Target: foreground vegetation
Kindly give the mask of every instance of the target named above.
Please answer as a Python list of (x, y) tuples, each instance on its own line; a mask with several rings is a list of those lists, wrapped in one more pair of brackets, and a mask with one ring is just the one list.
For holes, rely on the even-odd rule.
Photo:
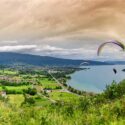
[[(125, 123), (124, 116), (125, 118), (125, 80), (124, 80), (118, 84), (114, 82), (109, 86), (107, 86), (105, 91), (100, 94), (92, 94), (83, 92), (75, 91), (71, 88), (65, 85), (65, 81), (69, 78), (70, 71), (66, 71), (59, 70), (55, 72), (52, 72), (53, 76), (58, 78), (61, 83), (57, 83), (45, 70), (41, 69), (17, 71), (10, 69), (6, 69), (0, 71), (1, 74), (0, 77), (0, 125), (124, 125)], [(71, 89), (73, 91), (67, 91)]]

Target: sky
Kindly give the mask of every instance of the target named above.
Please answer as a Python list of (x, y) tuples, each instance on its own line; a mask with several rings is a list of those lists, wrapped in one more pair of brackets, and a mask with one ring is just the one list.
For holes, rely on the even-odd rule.
[(116, 39), (121, 41), (125, 44), (125, 4), (124, 0), (64, 0), (4, 0), (0, 0), (0, 52), (15, 52), (32, 54), (46, 56), (52, 56), (61, 58), (82, 59), (105, 60), (125, 60), (125, 52), (122, 52), (120, 48), (113, 45), (110, 45), (104, 48), (100, 57), (97, 56), (97, 50), (100, 44), (107, 41)]

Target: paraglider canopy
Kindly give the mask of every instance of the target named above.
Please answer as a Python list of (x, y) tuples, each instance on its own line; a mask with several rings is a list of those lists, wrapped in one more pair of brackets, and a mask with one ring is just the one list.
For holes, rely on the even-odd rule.
[(117, 74), (117, 70), (114, 68), (113, 67), (113, 71), (116, 75)]
[(89, 62), (82, 62), (80, 65), (80, 66), (83, 65), (89, 65)]
[(115, 40), (107, 42), (101, 44), (98, 49), (97, 54), (99, 56), (103, 48), (104, 46), (105, 48), (105, 45), (109, 44), (113, 44), (119, 46), (121, 48), (123, 49), (121, 50), (125, 50), (125, 45), (119, 41)]

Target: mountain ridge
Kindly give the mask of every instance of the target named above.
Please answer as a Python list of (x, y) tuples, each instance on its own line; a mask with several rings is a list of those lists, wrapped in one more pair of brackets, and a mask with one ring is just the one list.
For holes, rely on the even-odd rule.
[(95, 61), (89, 60), (81, 60), (67, 59), (52, 57), (47, 56), (43, 56), (35, 55), (25, 54), (10, 52), (0, 52), (0, 64), (8, 65), (12, 65), (16, 63), (20, 63), (25, 64), (37, 66), (80, 66), (80, 64), (85, 65), (108, 65), (108, 63), (106, 62)]

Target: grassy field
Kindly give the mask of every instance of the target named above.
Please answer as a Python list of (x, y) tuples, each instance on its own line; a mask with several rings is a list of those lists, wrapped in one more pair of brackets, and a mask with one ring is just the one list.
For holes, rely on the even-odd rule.
[(76, 103), (79, 99), (80, 97), (77, 95), (71, 93), (63, 92), (53, 91), (53, 92), (49, 94), (52, 99), (59, 101), (69, 102), (73, 102)]
[(0, 74), (4, 75), (2, 74), (9, 75), (16, 75), (17, 73), (17, 71), (5, 70), (0, 70)]
[(13, 105), (21, 106), (21, 104), (22, 104), (24, 100), (24, 96), (22, 94), (18, 95), (14, 94), (10, 94), (9, 96), (8, 94), (9, 102), (10, 103)]
[(4, 89), (3, 88), (2, 86), (0, 86), (0, 90), (1, 90), (5, 90), (5, 89), (9, 91), (14, 91), (16, 93), (23, 93), (23, 91), (29, 89), (27, 88), (31, 88), (31, 85), (25, 85), (21, 86), (5, 86), (4, 85)]
[(59, 84), (58, 84), (53, 80), (49, 80), (48, 78), (43, 78), (39, 80), (39, 81), (43, 88), (47, 88), (56, 89), (57, 86), (58, 88)]
[[(63, 89), (57, 89), (56, 87), (61, 86), (58, 84), (49, 77), (40, 77), (39, 78), (37, 74), (21, 74), (17, 75), (15, 71), (11, 71), (5, 70), (5, 74), (4, 74), (1, 69), (0, 73), (3, 75), (8, 76), (12, 76), (9, 78), (19, 79), (21, 82), (16, 85), (15, 86), (16, 83), (11, 82), (11, 86), (5, 84), (1, 84), (0, 87), (0, 91), (4, 90), (5, 91), (9, 90), (13, 93), (9, 94), (7, 93), (6, 97), (2, 97), (2, 95), (0, 95), (0, 125), (125, 125), (125, 119), (124, 121), (125, 115), (125, 81), (120, 82), (122, 83), (117, 84), (113, 84), (106, 89), (102, 94), (97, 94), (91, 95), (90, 96), (88, 92), (86, 95), (79, 95), (75, 93), (72, 93)], [(34, 81), (35, 85), (31, 85), (34, 83), (32, 82), (29, 84), (20, 84), (22, 83), (29, 80)], [(48, 88), (53, 90), (51, 91), (44, 91), (44, 88)], [(5, 82), (8, 82), (8, 79), (5, 79)], [(27, 91), (22, 91), (25, 89)]]
[[(9, 90), (23, 90), (31, 87), (31, 85), (24, 85), (22, 86), (7, 86), (5, 87)], [(1, 87), (0, 87), (1, 90), (3, 88)]]

